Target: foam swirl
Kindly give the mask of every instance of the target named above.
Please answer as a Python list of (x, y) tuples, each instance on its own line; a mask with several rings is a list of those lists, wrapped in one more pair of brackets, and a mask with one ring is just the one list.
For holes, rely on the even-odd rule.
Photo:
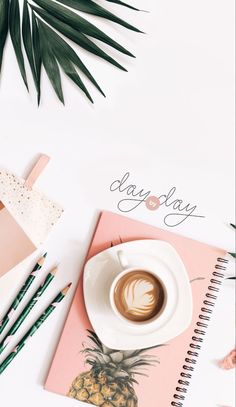
[(149, 315), (155, 306), (156, 300), (154, 294), (154, 288), (153, 284), (149, 281), (144, 279), (138, 279), (133, 281), (127, 282), (127, 284), (124, 288), (124, 293), (123, 293), (126, 306), (128, 312), (130, 312), (134, 315), (141, 315), (145, 316)]
[(137, 271), (132, 271), (126, 274), (119, 280), (114, 293), (114, 298), (117, 309), (124, 317), (134, 321), (145, 321), (151, 319), (162, 310), (165, 300), (165, 294), (163, 286), (159, 280), (150, 273), (142, 270)]

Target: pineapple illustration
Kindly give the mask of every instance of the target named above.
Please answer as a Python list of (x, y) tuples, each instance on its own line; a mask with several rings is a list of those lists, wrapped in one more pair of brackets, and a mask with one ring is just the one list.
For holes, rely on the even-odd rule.
[(91, 366), (90, 370), (81, 374), (74, 379), (69, 391), (68, 396), (84, 402), (103, 407), (138, 407), (138, 400), (133, 387), (134, 383), (138, 383), (134, 376), (139, 375), (148, 376), (140, 371), (148, 366), (155, 366), (157, 362), (156, 358), (146, 354), (147, 349), (127, 351), (119, 351), (110, 349), (103, 345), (97, 336), (93, 331), (88, 330), (89, 333), (88, 338), (92, 341), (92, 345), (82, 351), (85, 355), (86, 363)]

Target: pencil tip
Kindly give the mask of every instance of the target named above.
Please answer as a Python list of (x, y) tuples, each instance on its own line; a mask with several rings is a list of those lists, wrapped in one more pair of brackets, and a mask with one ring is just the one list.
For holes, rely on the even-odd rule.
[(50, 272), (50, 274), (55, 275), (57, 273), (58, 269), (58, 267), (57, 266), (53, 268)]
[(70, 283), (62, 290), (62, 294), (65, 295), (66, 295), (66, 294), (70, 287), (71, 287), (72, 283)]
[(37, 264), (40, 266), (42, 266), (47, 255), (47, 251), (38, 261)]

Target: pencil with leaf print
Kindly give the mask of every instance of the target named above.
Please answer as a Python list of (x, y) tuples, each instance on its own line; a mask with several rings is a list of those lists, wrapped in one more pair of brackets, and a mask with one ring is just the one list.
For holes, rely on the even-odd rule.
[(65, 287), (54, 299), (51, 304), (47, 307), (43, 313), (35, 322), (18, 343), (12, 351), (5, 359), (0, 365), (0, 376), (3, 372), (12, 361), (31, 338), (50, 315), (64, 298), (66, 295), (71, 285), (71, 283)]
[(0, 321), (0, 334), (2, 333), (14, 314), (20, 303), (26, 294), (36, 277), (38, 272), (42, 267), (45, 259), (47, 255), (47, 253), (45, 253), (38, 261), (35, 265), (33, 269), (23, 285), (18, 293), (16, 297), (10, 306), (4, 317)]
[(58, 269), (55, 267), (54, 269), (49, 272), (44, 281), (41, 285), (36, 291), (24, 308), (22, 312), (17, 319), (0, 343), (0, 355), (6, 347), (11, 341), (21, 325), (31, 311), (52, 281), (53, 280)]

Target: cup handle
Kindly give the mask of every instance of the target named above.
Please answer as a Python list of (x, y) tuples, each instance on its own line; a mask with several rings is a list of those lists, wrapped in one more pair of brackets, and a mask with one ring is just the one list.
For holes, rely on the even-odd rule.
[(124, 252), (125, 251), (119, 250), (117, 253), (118, 259), (120, 264), (122, 268), (122, 269), (126, 269), (130, 267), (129, 266), (127, 258)]

